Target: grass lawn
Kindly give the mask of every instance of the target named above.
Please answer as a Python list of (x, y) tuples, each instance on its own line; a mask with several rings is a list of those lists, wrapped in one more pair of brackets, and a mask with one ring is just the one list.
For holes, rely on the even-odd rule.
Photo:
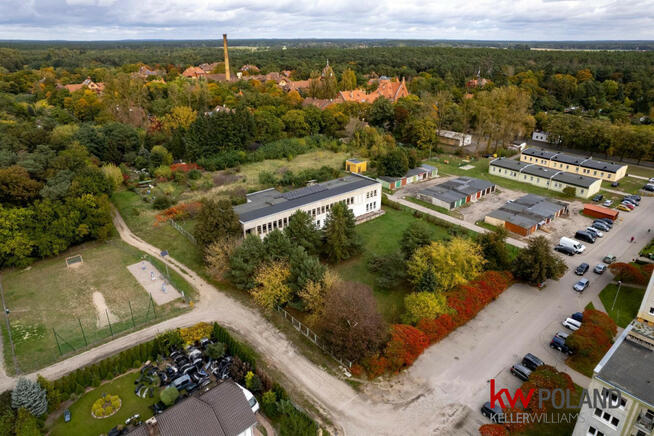
[[(654, 168), (653, 168), (631, 165), (628, 166), (627, 174), (631, 175), (635, 175), (649, 178), (654, 177)], [(644, 179), (643, 181), (642, 179), (643, 184), (645, 183)]]
[[(618, 181), (619, 186), (615, 188), (611, 187), (611, 182), (605, 181), (602, 182), (602, 189), (611, 189), (633, 194), (635, 194), (646, 184), (645, 180), (635, 178), (627, 176)], [(617, 197), (620, 199), (623, 197), (619, 196)]]
[(600, 293), (600, 298), (610, 317), (615, 321), (617, 325), (624, 328), (635, 318), (645, 292), (645, 288), (641, 288), (625, 286), (621, 286), (620, 291), (613, 310), (611, 310), (617, 291), (617, 284), (608, 284)]
[[(364, 243), (363, 254), (355, 258), (337, 265), (335, 269), (345, 280), (361, 282), (374, 288), (374, 274), (368, 271), (366, 264), (371, 255), (386, 255), (400, 250), (399, 243), (402, 233), (409, 227), (419, 221), (409, 212), (404, 210), (400, 211), (389, 208), (385, 208), (386, 213), (382, 216), (357, 226), (357, 231)], [(384, 290), (374, 289), (380, 311), (388, 322), (398, 322), (400, 314), (404, 311), (403, 298), (410, 290), (408, 284), (398, 289), (390, 290)], [(449, 236), (446, 228), (424, 222), (431, 230), (433, 240), (440, 240)]]
[[(149, 406), (159, 401), (157, 390), (152, 398), (139, 398), (134, 392), (135, 386), (134, 382), (140, 374), (136, 371), (119, 377), (84, 394), (69, 407), (71, 414), (71, 421), (67, 423), (64, 422), (63, 414), (55, 421), (49, 434), (53, 436), (76, 435), (92, 435), (105, 434), (114, 427), (118, 425), (124, 425), (125, 420), (135, 414), (139, 414), (143, 422), (153, 415)], [(121, 397), (122, 405), (118, 412), (108, 418), (98, 419), (93, 418), (91, 414), (91, 405), (102, 396), (103, 392)]]
[[(188, 306), (177, 300), (162, 306), (156, 306), (156, 319), (150, 304), (150, 296), (125, 267), (142, 259), (143, 253), (114, 237), (106, 242), (96, 242), (80, 245), (59, 256), (37, 262), (25, 269), (11, 269), (3, 271), (2, 280), (6, 304), (12, 310), (9, 318), (19, 367), (24, 372), (33, 371), (61, 359), (53, 329), (58, 333), (63, 355), (81, 352), (85, 347), (85, 341), (80, 325), (89, 344), (101, 342), (120, 332), (133, 328), (131, 314), (137, 327), (177, 315), (187, 310)], [(98, 324), (99, 319), (106, 320), (106, 313), (99, 313), (93, 301), (94, 291), (102, 294), (109, 312), (116, 317), (111, 326)], [(13, 374), (14, 368), (5, 323), (1, 322), (5, 351), (5, 367)], [(178, 290), (182, 290), (193, 299), (194, 290), (178, 275), (171, 270), (171, 280)], [(68, 269), (65, 264), (66, 257), (78, 254), (83, 255), (83, 264), (75, 268)], [(163, 272), (162, 264), (154, 264)]]
[[(425, 162), (439, 168), (439, 175), (452, 175), (473, 177), (490, 181), (501, 187), (522, 192), (535, 194), (547, 197), (552, 197), (569, 200), (570, 198), (559, 192), (535, 186), (530, 184), (488, 174), (489, 162), (493, 159), (485, 158), (474, 159), (469, 162), (464, 162), (464, 160), (458, 157), (450, 155), (441, 155), (441, 157)], [(466, 170), (459, 168), (466, 165), (473, 165), (474, 168)]]

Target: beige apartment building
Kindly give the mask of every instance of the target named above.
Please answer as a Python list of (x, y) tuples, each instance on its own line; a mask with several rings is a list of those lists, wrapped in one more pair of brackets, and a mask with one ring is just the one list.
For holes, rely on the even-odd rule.
[(582, 157), (564, 153), (555, 152), (534, 148), (528, 148), (523, 150), (520, 156), (520, 161), (525, 163), (537, 165), (553, 169), (614, 182), (623, 178), (627, 173), (628, 166), (623, 164), (619, 164), (592, 159), (592, 157)]

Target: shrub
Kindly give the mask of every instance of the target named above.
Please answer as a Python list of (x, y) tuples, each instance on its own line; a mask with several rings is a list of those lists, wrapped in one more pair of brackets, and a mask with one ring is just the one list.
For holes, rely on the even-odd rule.
[(219, 343), (214, 343), (209, 345), (207, 348), (207, 355), (211, 358), (215, 360), (219, 359), (224, 356), (226, 349), (226, 348), (225, 344), (218, 342)]
[(206, 337), (207, 338), (211, 335), (212, 331), (212, 325), (205, 322), (201, 322), (193, 326), (179, 329), (180, 334), (183, 340), (187, 345), (192, 344), (201, 339)]
[(270, 390), (270, 391), (265, 392), (262, 396), (261, 406), (265, 415), (271, 418), (275, 418), (278, 414), (277, 401), (277, 396), (274, 391)]
[(167, 406), (173, 405), (179, 396), (179, 392), (174, 386), (170, 385), (163, 390), (160, 394), (160, 400)]
[(567, 359), (567, 363), (572, 367), (586, 375), (591, 376), (593, 369), (612, 345), (613, 338), (617, 332), (617, 327), (615, 323), (606, 313), (592, 309), (588, 309), (583, 312), (584, 321), (581, 328), (572, 333), (567, 339), (566, 343), (575, 353)]
[(438, 315), (444, 313), (447, 309), (445, 296), (440, 293), (436, 294), (432, 292), (415, 292), (407, 295), (404, 299), (406, 311), (403, 317), (403, 321), (408, 323), (415, 324), (420, 320), (426, 318), (434, 318)]
[(160, 210), (168, 208), (172, 203), (172, 201), (168, 196), (164, 195), (158, 195), (155, 199), (153, 203), (153, 208), (156, 209)]
[(425, 349), (429, 344), (429, 339), (425, 333), (410, 325), (396, 324), (391, 327), (391, 339), (387, 345), (385, 350), (385, 354), (389, 360), (390, 368), (396, 371), (404, 367), (409, 367)]
[(154, 176), (159, 180), (170, 180), (172, 177), (172, 172), (169, 166), (162, 165), (158, 167), (157, 167), (154, 172)]
[(627, 283), (631, 283), (643, 285), (647, 283), (647, 279), (638, 267), (632, 264), (626, 263), (618, 262), (610, 265), (609, 268), (615, 277), (616, 280), (620, 280)]
[(48, 406), (46, 394), (46, 390), (41, 387), (37, 382), (21, 377), (18, 381), (11, 395), (11, 404), (14, 409), (25, 408), (33, 415), (37, 417), (42, 415), (47, 412)]
[(245, 375), (245, 380), (246, 388), (252, 391), (253, 392), (260, 392), (262, 389), (262, 384), (260, 378), (255, 374), (251, 371), (250, 371)]
[(188, 172), (188, 178), (191, 180), (199, 180), (202, 176), (202, 172), (196, 169), (193, 169)]

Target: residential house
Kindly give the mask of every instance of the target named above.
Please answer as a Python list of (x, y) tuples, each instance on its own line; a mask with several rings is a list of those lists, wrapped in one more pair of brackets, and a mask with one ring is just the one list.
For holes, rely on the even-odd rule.
[(381, 183), (371, 178), (356, 173), (352, 173), (343, 177), (325, 182), (311, 185), (298, 189), (282, 193), (272, 188), (246, 195), (247, 202), (234, 207), (234, 211), (238, 215), (244, 235), (253, 234), (264, 237), (275, 229), (282, 229), (288, 226), (290, 218), (296, 211), (301, 210), (309, 214), (318, 228), (324, 227), (328, 213), (336, 203), (344, 203), (353, 213), (359, 223), (381, 214)]
[(577, 156), (565, 153), (554, 152), (536, 148), (527, 148), (521, 152), (520, 161), (527, 163), (531, 163), (549, 168), (606, 180), (611, 182), (620, 180), (627, 175), (628, 165), (596, 160), (589, 156), (585, 157)]
[(568, 203), (550, 199), (533, 194), (529, 194), (514, 200), (509, 201), (501, 207), (485, 216), (484, 221), (497, 227), (502, 227), (511, 232), (524, 236), (529, 236), (544, 225), (548, 224), (557, 217), (569, 213), (568, 208)]
[(182, 76), (189, 78), (206, 78), (207, 74), (207, 72), (201, 68), (199, 67), (191, 66), (187, 68), (186, 68), (182, 74)]
[(573, 188), (575, 196), (582, 198), (588, 198), (600, 191), (601, 185), (601, 179), (584, 176), (567, 172), (560, 170), (556, 170), (511, 159), (499, 158), (490, 162), (489, 167), (489, 174), (530, 184), (555, 191), (562, 192), (567, 188)]
[(432, 186), (417, 193), (416, 197), (421, 200), (436, 206), (442, 207), (449, 210), (459, 207), (470, 202), (474, 202), (495, 191), (496, 185), (485, 180), (468, 177), (458, 177), (437, 185)]
[(145, 424), (137, 427), (128, 434), (131, 436), (179, 436), (183, 435), (204, 436), (253, 436), (257, 420), (243, 391), (236, 383), (230, 380), (226, 380), (203, 394), (186, 398), (163, 412), (147, 420)]
[(358, 89), (339, 92), (339, 97), (346, 102), (373, 103), (378, 97), (383, 97), (393, 102), (397, 102), (398, 99), (409, 96), (409, 92), (404, 77), (400, 82), (396, 77), (394, 80), (384, 77), (377, 79), (372, 79), (368, 82), (371, 83), (376, 82), (378, 85), (377, 89), (368, 93), (362, 89)]
[(472, 141), (472, 137), (470, 134), (466, 134), (458, 132), (445, 130), (439, 130), (438, 133), (439, 140), (442, 144), (457, 147), (462, 147), (466, 146), (471, 145)]
[(62, 86), (66, 89), (71, 93), (72, 93), (84, 88), (91, 90), (97, 94), (101, 94), (105, 88), (105, 84), (102, 82), (93, 82), (89, 76), (82, 83), (76, 84), (69, 84)]
[(532, 134), (532, 140), (537, 141), (549, 143), (549, 135), (547, 132), (541, 131), (534, 131)]

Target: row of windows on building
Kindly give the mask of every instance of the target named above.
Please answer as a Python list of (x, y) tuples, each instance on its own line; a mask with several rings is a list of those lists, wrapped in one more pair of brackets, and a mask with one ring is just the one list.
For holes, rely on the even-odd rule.
[(377, 205), (377, 203), (375, 200), (374, 202), (366, 204), (366, 212), (372, 211), (376, 209)]
[[(502, 173), (508, 174), (510, 173), (514, 178), (516, 175), (516, 173), (512, 171), (499, 169), (500, 170), (496, 170), (501, 174)], [(553, 187), (558, 188), (565, 186), (568, 186), (558, 182), (553, 182), (552, 185)], [(530, 177), (529, 181), (534, 181), (534, 176), (528, 176)], [(527, 180), (527, 175), (523, 175), (523, 180)], [(586, 189), (582, 189), (579, 191), (583, 194), (585, 190)], [(547, 182), (548, 186), (550, 183), (548, 180)]]
[[(598, 176), (598, 171), (585, 168), (582, 168), (582, 173), (590, 175), (592, 170), (592, 175)], [(571, 165), (567, 164), (559, 163), (559, 168), (569, 170)], [(533, 158), (529, 156), (528, 161), (531, 162), (538, 163), (538, 159)], [(600, 171), (599, 174), (600, 178), (605, 176), (604, 172)], [(541, 160), (542, 165), (547, 165), (547, 160)], [(579, 173), (579, 167), (577, 165), (574, 170)], [(554, 163), (553, 167), (556, 168), (556, 163)], [(606, 176), (611, 177), (610, 173)]]
[[(307, 210), (305, 212), (315, 219), (319, 215), (327, 213), (335, 204), (340, 203), (347, 205), (353, 205), (355, 201), (355, 197), (352, 196), (332, 203)], [(268, 223), (256, 226), (256, 234), (266, 234), (276, 229), (282, 229), (287, 226), (290, 218), (288, 216), (280, 219), (268, 222)], [(373, 198), (376, 196), (377, 190), (366, 192), (366, 198)], [(316, 222), (317, 227), (320, 227), (322, 221), (318, 220)], [(246, 230), (246, 234), (252, 233), (253, 228)], [(366, 211), (368, 211), (369, 203), (366, 206)], [(376, 208), (376, 202), (374, 202), (375, 206)]]

